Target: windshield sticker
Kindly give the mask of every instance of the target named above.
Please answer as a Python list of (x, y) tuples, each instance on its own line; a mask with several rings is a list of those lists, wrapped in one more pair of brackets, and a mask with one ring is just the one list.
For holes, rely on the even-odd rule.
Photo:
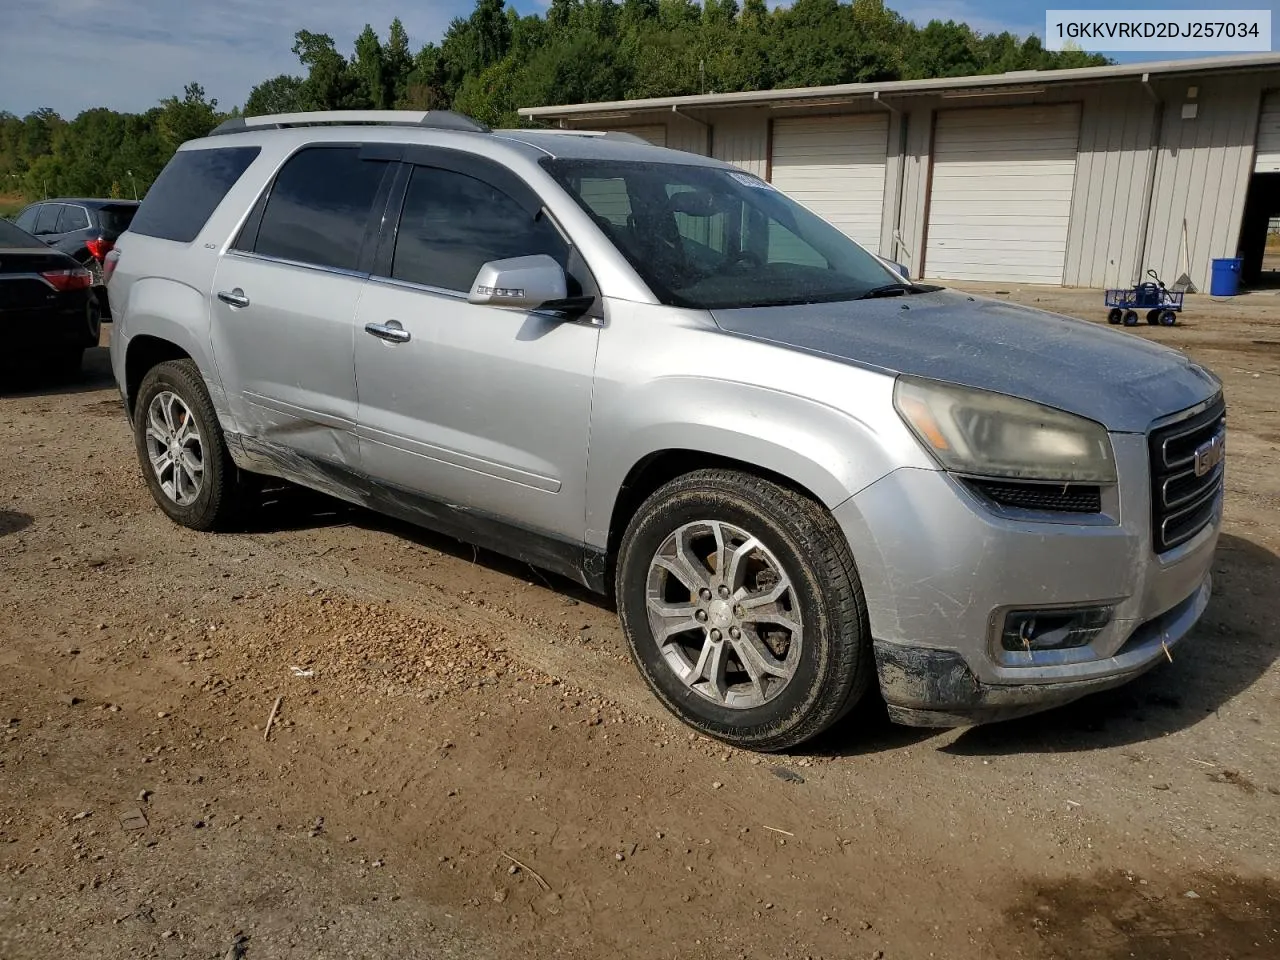
[(734, 171), (731, 171), (727, 174), (734, 180), (745, 186), (757, 189), (772, 190), (772, 186), (760, 178), (747, 174)]

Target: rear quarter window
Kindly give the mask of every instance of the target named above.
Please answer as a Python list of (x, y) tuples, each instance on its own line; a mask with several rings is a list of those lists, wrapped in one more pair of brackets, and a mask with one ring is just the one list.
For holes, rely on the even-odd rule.
[(180, 151), (174, 156), (147, 193), (130, 226), (131, 232), (184, 243), (193, 241), (219, 204), (261, 151), (256, 145)]
[(105, 206), (99, 209), (98, 216), (101, 229), (108, 232), (122, 233), (129, 229), (138, 208), (133, 205), (121, 205), (117, 206)]

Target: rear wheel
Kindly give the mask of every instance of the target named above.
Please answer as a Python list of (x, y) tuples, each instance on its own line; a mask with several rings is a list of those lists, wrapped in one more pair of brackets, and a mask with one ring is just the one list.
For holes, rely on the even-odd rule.
[(1128, 327), (1137, 325), (1139, 321), (1139, 314), (1134, 310), (1130, 309), (1123, 312), (1122, 322), (1124, 326)]
[(615, 579), (619, 611), (636, 665), (655, 694), (679, 718), (701, 732), (743, 748), (766, 751), (788, 749), (818, 734), (844, 715), (863, 695), (874, 673), (863, 594), (846, 540), (831, 515), (820, 505), (794, 491), (754, 476), (730, 470), (699, 470), (658, 489), (643, 503), (624, 535)]
[(1172, 326), (1176, 324), (1177, 320), (1177, 315), (1175, 311), (1166, 309), (1160, 312), (1158, 319), (1159, 324), (1163, 326)]
[(1123, 310), (1117, 307), (1111, 309), (1108, 314), (1107, 319), (1109, 324), (1116, 325), (1120, 325), (1123, 315)]
[(135, 444), (144, 476), (156, 502), (172, 520), (197, 530), (224, 529), (239, 519), (242, 491), (239, 474), (230, 456), (209, 395), (196, 365), (190, 359), (163, 362), (146, 373), (139, 390), (134, 411)]
[(1146, 317), (1146, 321), (1148, 325), (1156, 325), (1159, 321), (1161, 311), (1157, 309), (1154, 309), (1147, 312)]

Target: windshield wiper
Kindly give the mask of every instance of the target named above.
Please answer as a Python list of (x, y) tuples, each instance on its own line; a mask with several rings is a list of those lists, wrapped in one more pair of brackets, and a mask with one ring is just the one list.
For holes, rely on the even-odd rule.
[(904, 282), (896, 282), (872, 288), (856, 299), (871, 299), (885, 297), (899, 296), (924, 292), (922, 289), (913, 284)]

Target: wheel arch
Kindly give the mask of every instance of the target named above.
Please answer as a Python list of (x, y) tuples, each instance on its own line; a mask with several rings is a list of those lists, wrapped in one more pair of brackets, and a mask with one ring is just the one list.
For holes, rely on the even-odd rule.
[(125, 357), (125, 396), (127, 410), (131, 419), (134, 413), (137, 395), (143, 379), (150, 370), (161, 363), (173, 360), (192, 359), (190, 353), (171, 340), (149, 334), (141, 334), (130, 337)]
[(658, 489), (681, 476), (703, 469), (730, 469), (765, 479), (798, 493), (829, 509), (848, 496), (839, 497), (835, 503), (828, 502), (808, 484), (771, 467), (700, 448), (672, 447), (653, 451), (643, 456), (630, 467), (613, 502), (607, 534), (605, 584), (612, 585), (622, 538), (628, 526), (645, 500)]

